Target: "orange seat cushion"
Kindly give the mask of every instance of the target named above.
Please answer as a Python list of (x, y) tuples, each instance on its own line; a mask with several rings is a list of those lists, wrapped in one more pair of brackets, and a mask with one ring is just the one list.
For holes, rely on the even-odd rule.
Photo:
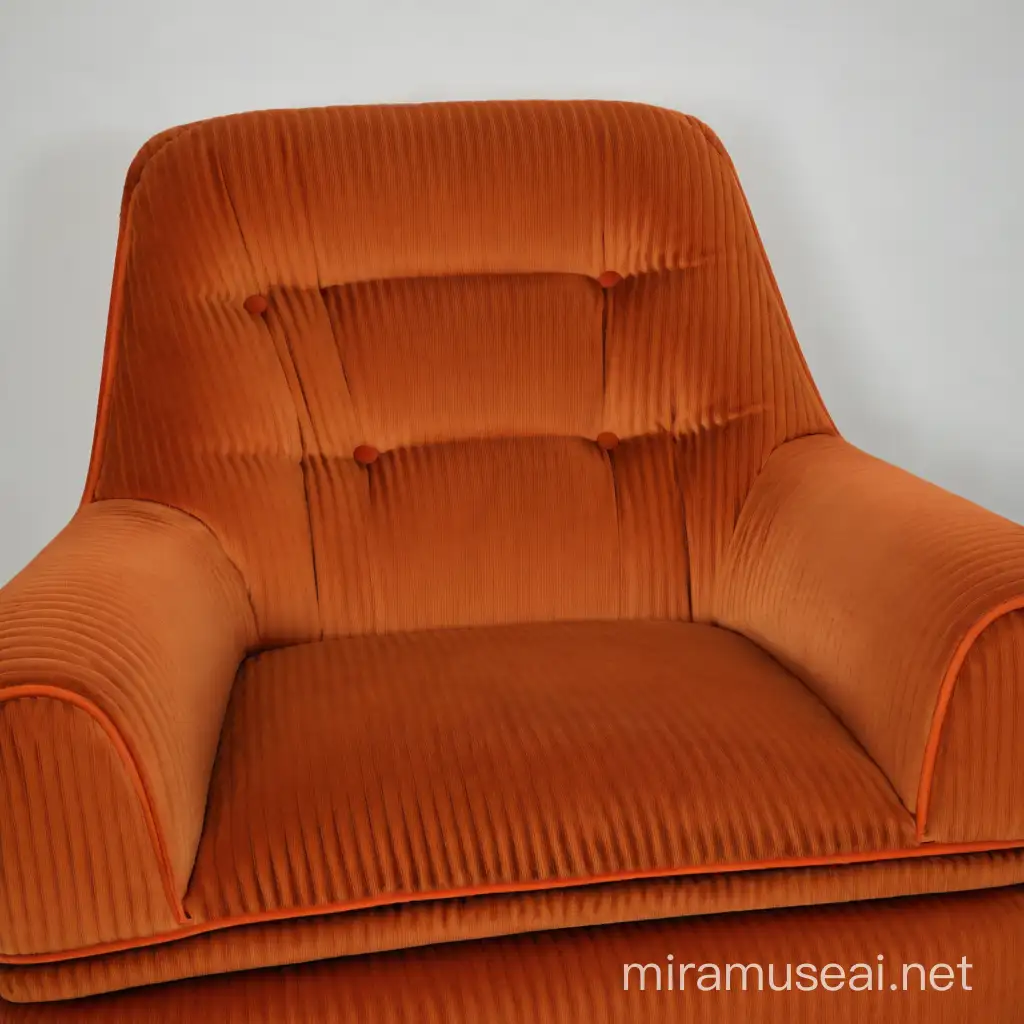
[(720, 628), (685, 623), (624, 621), (534, 624), (343, 638), (273, 650), (247, 660), (235, 685), (213, 774), (206, 824), (185, 906), (194, 920), (234, 919), (405, 902), (444, 895), (545, 889), (602, 880), (866, 855), (914, 845), (913, 821), (880, 771), (812, 693), (751, 642)]

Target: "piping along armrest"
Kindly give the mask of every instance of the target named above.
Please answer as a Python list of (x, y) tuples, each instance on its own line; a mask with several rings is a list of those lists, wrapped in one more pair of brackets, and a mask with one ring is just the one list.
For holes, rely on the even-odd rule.
[(232, 680), (255, 630), (245, 585), (210, 531), (185, 513), (143, 501), (114, 500), (86, 505), (44, 551), (0, 591), (0, 955), (51, 953), (164, 931), (185, 921), (182, 900), (201, 832), (209, 778)]
[(828, 704), (888, 776), (906, 806), (916, 814), (921, 839), (953, 841), (1024, 840), (1024, 528), (858, 450), (839, 438), (815, 436), (787, 443), (772, 453), (742, 509), (716, 588), (714, 621), (749, 636), (790, 668)]

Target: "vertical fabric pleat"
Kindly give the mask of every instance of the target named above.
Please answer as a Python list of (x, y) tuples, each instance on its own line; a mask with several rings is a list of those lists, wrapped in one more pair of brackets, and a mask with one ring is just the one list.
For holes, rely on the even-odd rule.
[(677, 446), (677, 471), (683, 496), (691, 579), (691, 611), (694, 621), (715, 621), (715, 596), (721, 581), (721, 569), (747, 496), (765, 461), (770, 447), (764, 419), (756, 417), (742, 418), (684, 437)]
[[(647, 274), (621, 283), (610, 292), (607, 331), (606, 429), (624, 435), (666, 430), (679, 438), (680, 480), (684, 500), (694, 618), (705, 621), (711, 614), (712, 593), (721, 557), (751, 483), (770, 453), (789, 438), (831, 431), (829, 419), (815, 393), (755, 249), (753, 237), (722, 235), (718, 248), (690, 270)], [(734, 197), (740, 216), (744, 216), (740, 197)]]
[(677, 443), (669, 433), (637, 436), (622, 443), (609, 454), (614, 478), (619, 531), (620, 569), (620, 614), (622, 618), (661, 618), (686, 620), (690, 618), (688, 550), (683, 495), (677, 470)]
[(619, 556), (613, 479), (606, 456), (593, 442), (581, 439), (538, 438), (480, 441), (402, 449), (386, 454), (366, 469), (371, 525), (372, 583), (379, 631), (559, 619), (610, 619), (619, 613)]

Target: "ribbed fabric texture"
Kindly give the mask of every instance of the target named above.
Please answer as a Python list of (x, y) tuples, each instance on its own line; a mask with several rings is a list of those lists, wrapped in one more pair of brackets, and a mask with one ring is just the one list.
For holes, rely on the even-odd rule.
[[(640, 105), (580, 102), (459, 104), (264, 112), (192, 124), (146, 146), (129, 175), (101, 420), (89, 495), (146, 498), (183, 508), (208, 524), (247, 579), (264, 645), (354, 633), (538, 620), (619, 617), (707, 618), (715, 568), (751, 480), (773, 448), (789, 438), (832, 429), (803, 362), (730, 161), (711, 132), (691, 117)], [(642, 468), (627, 456), (624, 477), (593, 442), (602, 432), (666, 450)], [(360, 444), (385, 454), (366, 468), (351, 459)], [(603, 289), (597, 279), (611, 270), (622, 280)], [(251, 294), (264, 297), (256, 314), (243, 308)], [(490, 491), (508, 507), (483, 510)], [(479, 521), (480, 535), (455, 525)]]
[[(44, 999), (209, 972), (523, 930), (1018, 882), (1018, 857), (784, 872), (778, 862), (920, 852), (917, 840), (1024, 840), (1017, 708), (1024, 649), (1024, 530), (863, 454), (839, 439), (810, 378), (730, 160), (709, 128), (682, 114), (634, 104), (499, 102), (259, 112), (166, 131), (142, 148), (126, 180), (94, 452), (82, 508), (67, 530), (0, 594), (0, 815), (0, 950), (0, 956), (91, 952), (87, 960), (6, 970), (2, 993)], [(356, 961), (298, 973), (168, 989), (167, 1012), (205, 990), (220, 1019), (335, 1019), (318, 1005), (345, 992), (345, 1019), (654, 1020), (650, 1003), (604, 1001), (588, 958), (645, 936), (823, 950), (832, 929), (852, 921), (837, 950), (880, 936), (945, 939), (963, 906), (1019, 911), (1017, 893), (961, 901), (675, 924)], [(731, 866), (769, 874), (670, 882), (635, 877), (718, 871)], [(152, 1014), (145, 995), (80, 1012)], [(803, 998), (792, 1020), (844, 1019)], [(407, 971), (416, 1001), (377, 995)], [(981, 928), (977, 951), (1005, 954)], [(1011, 990), (993, 980), (987, 1010)], [(168, 945), (121, 949), (147, 937)]]
[(797, 681), (746, 640), (722, 630), (683, 623), (545, 624), (345, 639), (278, 650), (248, 661), (233, 691), (211, 785), (205, 827), (186, 904), (195, 921), (226, 917), (501, 885), (540, 885), (628, 873), (903, 848), (913, 844), (912, 822), (882, 775), (819, 702)]
[(140, 805), (139, 795), (103, 728), (85, 711), (68, 703), (46, 697), (24, 697), (0, 703), (0, 899), (0, 936), (3, 953), (27, 953), (87, 946), (107, 940), (166, 931), (178, 925), (162, 881), (162, 866)]
[(239, 660), (255, 633), (242, 581), (203, 525), (173, 509), (130, 500), (87, 505), (42, 554), (0, 591), (0, 795), (0, 954), (48, 952), (166, 930), (187, 884), (202, 825), (209, 778), (230, 686)]
[(442, 943), (568, 928), (773, 908), (806, 906), (1000, 887), (1024, 882), (1024, 856), (1017, 850), (990, 853), (915, 858), (836, 866), (722, 873), (599, 884), (559, 890), (427, 901), (316, 917), (285, 919), (208, 932), (173, 942), (51, 964), (0, 966), (0, 997), (16, 1002), (64, 1000), (203, 975), (218, 974)]
[[(595, 281), (579, 274), (524, 274), (423, 277), (373, 281), (325, 290), (324, 297), (337, 361), (343, 369), (357, 432), (337, 437), (337, 393), (321, 387), (312, 420), (336, 435), (320, 443), (320, 451), (346, 454), (367, 438), (382, 450), (477, 437), (536, 435), (568, 435), (596, 437), (602, 428), (602, 322), (606, 293)], [(302, 378), (317, 387), (316, 368), (306, 354), (303, 333), (281, 330), (295, 337), (295, 360), (302, 365)]]
[(931, 798), (930, 834), (967, 841), (994, 836), (1024, 836), (1024, 702), (1024, 612), (1012, 612), (995, 620), (983, 631), (969, 653), (958, 676), (941, 737)]
[[(230, 1024), (423, 1024), (507, 1024), (591, 1021), (607, 1024), (857, 1024), (869, 1020), (915, 1024), (956, 1024), (1016, 1021), (1024, 995), (1018, 964), (1024, 951), (1024, 890), (1015, 887), (960, 895), (889, 900), (562, 931), (321, 962), (304, 966), (203, 979), (63, 1004), (0, 1007), (1, 1024), (160, 1024), (202, 1018)], [(869, 964), (876, 972), (881, 956), (885, 972), (881, 990), (798, 991), (796, 965), (841, 965), (845, 977), (855, 964)], [(765, 991), (758, 991), (757, 972), (751, 971), (744, 991), (740, 969), (730, 972), (731, 990), (701, 993), (695, 987), (696, 969), (689, 972), (685, 991), (667, 989), (668, 964), (720, 964), (724, 986), (726, 964), (762, 964)], [(970, 966), (965, 991), (957, 965), (949, 991), (920, 990), (920, 974), (908, 971), (909, 991), (893, 991), (886, 986), (902, 980), (904, 963), (958, 965), (965, 956)], [(623, 991), (623, 967), (630, 963), (657, 964), (662, 970), (662, 991), (655, 990), (655, 973), (649, 970), (646, 990), (639, 990), (636, 970), (629, 991)], [(787, 964), (793, 965), (790, 991), (770, 992), (769, 978), (785, 985)]]
[[(744, 507), (720, 581), (715, 606), (716, 620), (747, 635), (794, 670), (835, 712), (892, 781), (907, 808), (916, 809), (929, 739), (941, 723), (936, 717), (945, 677), (959, 648), (976, 625), (1008, 602), (1024, 601), (1024, 528), (868, 455), (839, 439), (817, 436), (796, 441), (778, 448), (757, 480)], [(950, 842), (983, 834), (987, 840), (1024, 838), (1024, 817), (1008, 808), (1018, 792), (1020, 645), (1016, 630), (996, 625), (953, 682), (955, 734), (945, 738), (947, 752), (940, 766), (948, 778), (936, 798), (962, 800), (931, 818), (926, 837)], [(976, 785), (984, 781), (1002, 792), (980, 796)], [(953, 785), (947, 775), (961, 771), (962, 779)]]
[[(374, 573), (370, 585), (379, 627), (385, 630), (426, 629), (445, 621), (473, 625), (532, 619), (607, 619), (619, 614), (619, 559), (615, 489), (609, 458), (595, 443), (576, 438), (466, 441), (460, 444), (402, 449), (385, 454), (369, 468), (366, 488)], [(355, 544), (360, 539), (347, 529), (338, 544)]]
[[(791, 438), (832, 429), (811, 383), (735, 181), (728, 175), (719, 183), (720, 194), (706, 197), (704, 216), (721, 219), (713, 249), (686, 269), (644, 274), (628, 279), (609, 291), (606, 333), (606, 386), (604, 428), (624, 437), (664, 430), (677, 440), (678, 480), (688, 538), (687, 551), (694, 617), (704, 621), (711, 615), (711, 594), (721, 554), (752, 480), (774, 447)], [(653, 504), (651, 492), (644, 492), (641, 500)]]

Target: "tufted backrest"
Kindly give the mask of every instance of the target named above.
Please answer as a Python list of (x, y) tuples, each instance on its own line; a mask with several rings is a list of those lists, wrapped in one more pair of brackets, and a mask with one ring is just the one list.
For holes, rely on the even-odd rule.
[(86, 500), (131, 497), (171, 504), (200, 518), (218, 536), (246, 579), (266, 644), (340, 634), (545, 619), (705, 616), (717, 564), (751, 481), (770, 452), (787, 438), (834, 430), (809, 377), (729, 159), (713, 134), (693, 117), (641, 105), (594, 102), (498, 102), (272, 111), (226, 117), (173, 129), (148, 142), (134, 162), (126, 185), (96, 439)]

